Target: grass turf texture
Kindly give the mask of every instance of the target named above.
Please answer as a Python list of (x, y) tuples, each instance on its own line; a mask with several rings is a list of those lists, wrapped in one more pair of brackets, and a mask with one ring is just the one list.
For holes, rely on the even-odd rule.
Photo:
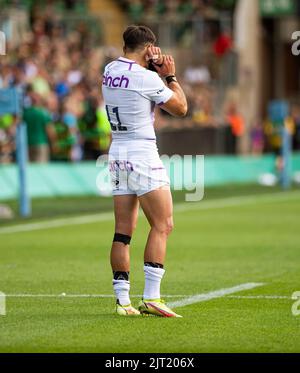
[[(42, 198), (32, 199), (32, 216), (25, 219), (25, 222), (31, 222), (40, 221), (51, 218), (74, 216), (83, 215), (108, 211), (112, 211), (113, 202), (111, 197), (86, 196), (75, 197)], [(227, 197), (247, 196), (247, 195), (271, 193), (277, 193), (281, 191), (280, 187), (269, 188), (254, 184), (252, 185), (229, 185), (231, 184), (220, 187), (206, 187), (204, 200), (208, 200)], [(15, 217), (13, 220), (0, 219), (0, 227), (8, 225), (23, 223), (24, 219), (18, 216), (18, 200), (9, 200), (0, 202), (8, 206), (13, 210)], [(173, 191), (172, 194), (174, 203), (179, 202), (184, 202), (186, 193), (185, 191)]]
[[(241, 299), (224, 297), (175, 309), (184, 319), (140, 318), (123, 318), (114, 314), (114, 300), (110, 298), (15, 298), (7, 297), (7, 316), (0, 316), (0, 352), (300, 352), (300, 316), (293, 316), (290, 309), (294, 301), (290, 299)], [(299, 279), (300, 242), (299, 233), (300, 193), (294, 191), (290, 200), (275, 199), (265, 202), (259, 199), (254, 203), (202, 210), (178, 211), (175, 215), (175, 229), (170, 238), (166, 267), (167, 271), (162, 286), (162, 293), (194, 295), (249, 282), (264, 282), (264, 286), (234, 294), (239, 295), (281, 295), (290, 297), (294, 291), (300, 290)], [(29, 293), (34, 294), (111, 294), (111, 271), (109, 265), (109, 251), (113, 229), (113, 221), (104, 222), (0, 235), (0, 290), (7, 294)], [(132, 241), (131, 294), (141, 294), (143, 287), (142, 259), (148, 226), (142, 214)], [(233, 188), (213, 189), (206, 194), (212, 199), (230, 196), (266, 192), (265, 188)], [(134, 298), (132, 303), (136, 305), (140, 299)]]

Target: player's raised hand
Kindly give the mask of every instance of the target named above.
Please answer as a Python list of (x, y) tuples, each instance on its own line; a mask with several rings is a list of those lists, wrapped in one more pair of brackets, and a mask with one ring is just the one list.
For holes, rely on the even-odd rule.
[(170, 55), (163, 55), (163, 61), (162, 66), (155, 66), (158, 74), (163, 78), (171, 75), (175, 75), (176, 70), (175, 65), (174, 58)]
[(147, 51), (146, 60), (147, 61), (151, 60), (156, 64), (161, 64), (163, 61), (163, 57), (160, 48), (155, 46), (149, 46)]

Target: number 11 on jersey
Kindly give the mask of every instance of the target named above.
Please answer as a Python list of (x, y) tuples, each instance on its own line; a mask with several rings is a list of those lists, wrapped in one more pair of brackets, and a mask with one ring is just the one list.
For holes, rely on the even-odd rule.
[(126, 126), (122, 126), (119, 115), (118, 107), (113, 107), (110, 112), (108, 105), (106, 105), (106, 110), (108, 119), (110, 123), (112, 131), (127, 131), (127, 127)]

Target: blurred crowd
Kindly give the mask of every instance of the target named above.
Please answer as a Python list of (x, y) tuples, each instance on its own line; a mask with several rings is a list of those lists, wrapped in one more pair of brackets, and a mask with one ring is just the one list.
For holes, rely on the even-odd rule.
[[(14, 86), (23, 90), (24, 94), (24, 118), (27, 124), (30, 156), (31, 161), (44, 162), (51, 160), (62, 160), (79, 161), (83, 159), (96, 159), (99, 154), (106, 152), (110, 142), (110, 126), (106, 116), (100, 88), (101, 71), (108, 58), (99, 47), (91, 47), (90, 36), (86, 25), (80, 21), (72, 32), (67, 32), (64, 23), (56, 16), (55, 9), (50, 6), (33, 10), (30, 19), (30, 30), (19, 47), (12, 50), (5, 56), (1, 56), (0, 69), (0, 88), (4, 88)], [(15, 126), (16, 120), (10, 114), (0, 117), (0, 154), (2, 163), (13, 161), (15, 144)]]
[[(24, 119), (27, 125), (30, 160), (36, 162), (47, 162), (51, 160), (77, 161), (97, 159), (99, 155), (107, 152), (111, 138), (110, 128), (101, 94), (101, 77), (104, 65), (119, 55), (120, 51), (113, 48), (104, 48), (93, 42), (87, 25), (83, 22), (77, 22), (75, 28), (70, 33), (51, 5), (51, 1), (41, 8), (32, 9), (30, 17), (30, 30), (21, 46), (10, 50), (6, 56), (1, 56), (0, 65), (0, 88), (15, 86), (21, 88), (25, 94), (24, 101)], [(156, 112), (158, 131), (171, 130), (194, 127), (226, 129), (228, 136), (223, 141), (229, 142), (226, 152), (236, 153), (238, 140), (246, 131), (245, 121), (239, 110), (239, 101), (238, 94), (229, 90), (225, 91), (218, 85), (220, 61), (232, 52), (233, 44), (229, 35), (221, 32), (211, 45), (211, 54), (216, 62), (216, 67), (209, 61), (190, 61), (178, 77), (187, 95), (189, 109), (187, 117), (178, 121), (158, 108)], [(130, 13), (135, 7), (141, 9), (141, 15), (145, 12), (158, 12), (164, 13), (181, 12), (187, 16), (193, 14), (196, 8), (200, 11), (213, 1), (195, 0), (197, 1), (123, 0), (123, 5)], [(257, 120), (249, 135), (251, 139), (251, 150), (253, 154), (260, 154), (266, 150), (277, 150), (280, 146), (280, 137), (278, 128), (268, 121)], [(0, 116), (0, 163), (14, 162), (16, 118), (10, 115)], [(294, 148), (300, 149), (300, 108), (297, 104), (292, 107), (289, 127), (293, 136)]]
[(219, 1), (211, 0), (192, 0), (188, 1), (184, 0), (120, 0), (123, 5), (124, 9), (127, 11), (132, 22), (141, 22), (146, 18), (151, 16), (158, 17), (162, 16), (165, 18), (170, 18), (179, 17), (186, 20), (196, 16), (203, 16), (203, 15), (213, 11), (212, 5), (216, 5)]

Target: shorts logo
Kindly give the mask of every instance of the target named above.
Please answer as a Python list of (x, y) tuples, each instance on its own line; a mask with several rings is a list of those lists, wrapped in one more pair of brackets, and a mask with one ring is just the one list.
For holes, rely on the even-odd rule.
[[(165, 155), (159, 157), (157, 153), (144, 152), (129, 159), (128, 146), (119, 145), (117, 151), (113, 154), (100, 156), (97, 160), (96, 166), (100, 168), (96, 181), (97, 188), (102, 195), (120, 194), (122, 192), (139, 195), (151, 190), (162, 187), (169, 187), (170, 181), (168, 174), (171, 176), (173, 190), (186, 190), (185, 200), (190, 202), (195, 201), (200, 201), (204, 195), (204, 156), (198, 155), (194, 156), (188, 155), (182, 157), (179, 155), (172, 155), (172, 157)], [(296, 305), (300, 312), (300, 307), (297, 302)]]
[(119, 170), (120, 171), (133, 171), (133, 166), (131, 162), (127, 160), (117, 160), (109, 163), (109, 170), (110, 172), (114, 172)]
[(123, 75), (121, 77), (119, 76), (113, 77), (109, 75), (109, 72), (107, 72), (103, 77), (103, 85), (105, 86), (117, 88), (117, 87), (121, 88), (128, 88), (129, 80), (128, 78)]

